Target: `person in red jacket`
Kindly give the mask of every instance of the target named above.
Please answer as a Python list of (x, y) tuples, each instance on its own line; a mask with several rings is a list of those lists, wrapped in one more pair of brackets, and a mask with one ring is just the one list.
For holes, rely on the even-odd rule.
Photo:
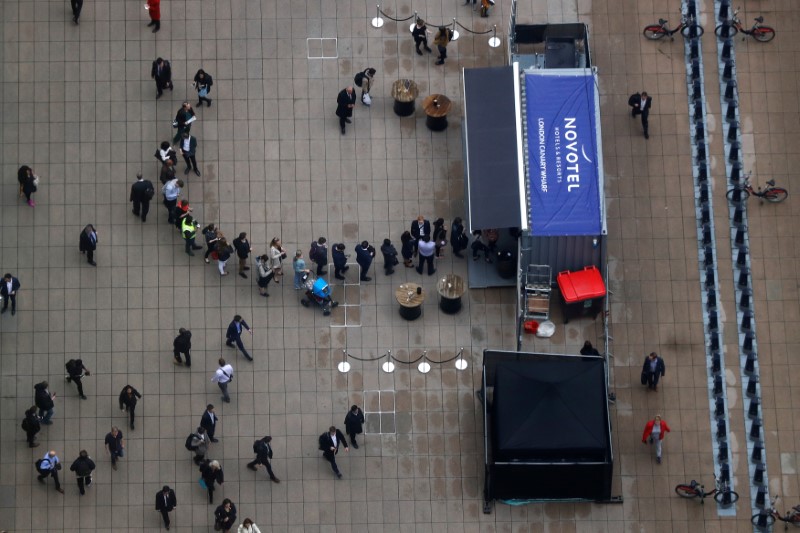
[(152, 21), (146, 26), (154, 26), (153, 33), (159, 32), (160, 28), (160, 0), (147, 0), (146, 6), (150, 17)]
[(656, 415), (653, 420), (648, 421), (645, 426), (642, 438), (642, 444), (655, 444), (656, 456), (656, 460), (659, 465), (661, 463), (662, 449), (662, 442), (666, 433), (671, 431), (665, 420), (662, 420), (661, 415)]

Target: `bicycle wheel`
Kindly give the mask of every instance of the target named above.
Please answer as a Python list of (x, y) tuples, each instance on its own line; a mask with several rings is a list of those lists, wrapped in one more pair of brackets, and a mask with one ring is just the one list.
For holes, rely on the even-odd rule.
[(649, 25), (644, 28), (643, 34), (647, 39), (652, 40), (658, 40), (662, 38), (667, 35), (666, 31), (662, 27), (658, 25)]
[(735, 191), (740, 190), (741, 192), (741, 200), (746, 200), (750, 195), (749, 191), (745, 189), (741, 188), (731, 188), (726, 194), (726, 195), (729, 200), (733, 200), (734, 195)]
[(738, 28), (730, 24), (722, 24), (718, 25), (715, 29), (715, 34), (719, 37), (724, 38), (731, 37), (735, 36), (738, 32)]
[(704, 33), (704, 28), (696, 24), (685, 25), (681, 30), (683, 36), (688, 38), (695, 37), (701, 37)]
[[(730, 491), (719, 491), (714, 495), (714, 499), (720, 504), (732, 504), (737, 502), (739, 498), (738, 492)], [(726, 502), (725, 499), (726, 493), (729, 497), (730, 501)]]
[(760, 42), (767, 42), (772, 40), (775, 36), (775, 31), (773, 28), (766, 26), (759, 26), (752, 31), (752, 37), (756, 40)]
[(681, 484), (675, 487), (675, 491), (680, 497), (691, 499), (699, 496), (699, 492), (695, 488), (690, 485)]
[(766, 514), (758, 513), (753, 515), (751, 519), (751, 523), (755, 526), (764, 527), (768, 527), (773, 525), (776, 521), (775, 517), (771, 514)]
[(776, 187), (765, 190), (764, 195), (764, 199), (770, 202), (774, 203), (778, 203), (784, 201), (788, 196), (788, 191), (785, 189)]

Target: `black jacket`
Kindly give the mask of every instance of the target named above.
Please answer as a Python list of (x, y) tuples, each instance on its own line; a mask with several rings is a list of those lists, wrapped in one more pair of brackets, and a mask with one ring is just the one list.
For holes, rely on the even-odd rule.
[(430, 221), (425, 220), (421, 226), (417, 220), (414, 220), (411, 224), (410, 232), (415, 239), (420, 240), (421, 235), (426, 235), (431, 236), (431, 230)]
[(363, 424), (365, 420), (363, 412), (360, 408), (354, 413), (352, 410), (347, 412), (344, 422), (347, 434), (351, 435), (356, 434), (361, 434), (363, 431)]
[(628, 102), (628, 105), (639, 110), (643, 114), (648, 115), (651, 107), (653, 100), (652, 96), (648, 95), (646, 102), (642, 106), (642, 97), (640, 93), (636, 93), (631, 95)]
[(356, 101), (356, 94), (354, 89), (349, 95), (346, 89), (344, 89), (338, 94), (337, 101), (337, 106), (336, 115), (341, 118), (351, 117), (353, 113), (353, 108), (348, 105), (355, 105)]
[(94, 234), (94, 241), (87, 232), (85, 228), (81, 231), (79, 241), (79, 250), (82, 251), (96, 250), (97, 240), (96, 232), (92, 226), (92, 231)]
[[(8, 288), (6, 283), (4, 279), (0, 279), (0, 295), (4, 298), (9, 298)], [(11, 288), (12, 292), (16, 292), (20, 287), (20, 283), (17, 278), (12, 276), (11, 283)]]
[(199, 92), (202, 88), (206, 88), (209, 93), (213, 84), (213, 79), (211, 75), (204, 71), (204, 76), (202, 81), (199, 76), (200, 72), (198, 71), (194, 77), (194, 81), (196, 85), (196, 90)]
[(237, 237), (232, 243), (236, 251), (238, 257), (242, 259), (246, 259), (250, 253), (250, 242), (246, 239), (240, 239)]
[(345, 267), (347, 262), (346, 254), (338, 249), (339, 244), (334, 244), (331, 254), (334, 264), (336, 268), (341, 269)]
[(224, 476), (222, 468), (214, 470), (209, 466), (210, 461), (205, 461), (200, 467), (200, 472), (202, 477), (206, 483), (207, 487), (212, 487), (215, 481), (220, 485), (224, 483)]
[(158, 66), (157, 61), (153, 61), (152, 65), (151, 74), (151, 78), (155, 78), (157, 82), (167, 82), (171, 81), (171, 66), (169, 60), (163, 60), (162, 65), (161, 72), (159, 76), (158, 70)]
[(273, 452), (270, 444), (262, 439), (260, 439), (257, 447), (256, 445), (256, 458), (259, 463), (264, 464), (271, 460), (273, 456)]
[(96, 467), (95, 463), (91, 458), (87, 457), (83, 457), (79, 456), (72, 464), (70, 467), (70, 470), (75, 472), (76, 476), (82, 477), (89, 476)]
[(71, 378), (79, 378), (83, 373), (86, 369), (81, 359), (74, 359), (76, 360), (71, 360), (66, 363), (65, 366), (67, 373)]
[(319, 444), (320, 448), (325, 454), (338, 453), (339, 447), (343, 445), (346, 449), (348, 445), (347, 441), (341, 431), (337, 428), (336, 433), (337, 442), (335, 447), (336, 449), (332, 453), (331, 449), (334, 445), (333, 441), (328, 431), (319, 436)]
[(384, 259), (385, 264), (392, 266), (391, 265), (397, 264), (397, 250), (393, 245), (389, 244), (390, 245), (383, 244), (380, 249)]
[[(656, 357), (656, 367), (655, 374), (663, 377), (665, 374), (665, 365), (661, 357)], [(648, 355), (644, 362), (642, 371), (645, 373), (651, 373), (650, 366), (650, 360)]]
[(173, 489), (169, 489), (169, 490), (165, 497), (164, 490), (159, 490), (155, 498), (155, 509), (158, 511), (166, 510), (168, 512), (172, 511), (177, 505), (177, 501), (175, 493)]
[(203, 414), (201, 418), (200, 426), (206, 429), (208, 433), (213, 433), (215, 429), (216, 424), (219, 418), (215, 413), (213, 419), (213, 420), (207, 409)]
[(365, 250), (360, 243), (355, 249), (356, 253), (356, 257), (357, 263), (365, 269), (370, 265), (375, 255), (375, 251), (374, 247), (370, 244)]
[(135, 388), (131, 387), (133, 393), (129, 396), (125, 393), (129, 385), (126, 385), (122, 390), (119, 397), (119, 405), (122, 410), (125, 406), (129, 409), (135, 408), (137, 402), (142, 396)]
[(215, 520), (217, 524), (221, 525), (223, 530), (227, 530), (232, 528), (235, 524), (236, 518), (237, 516), (235, 504), (231, 503), (231, 511), (225, 511), (224, 505), (220, 505), (214, 512)]
[(179, 334), (174, 340), (173, 345), (175, 349), (181, 352), (188, 352), (191, 348), (191, 331), (188, 330), (183, 333)]
[(54, 408), (54, 403), (52, 398), (44, 383), (39, 383), (34, 386), (35, 390), (35, 404), (39, 409), (48, 410)]
[(26, 415), (24, 421), (26, 428), (23, 430), (27, 433), (36, 434), (41, 430), (41, 426), (40, 421), (38, 417), (34, 411)]
[(148, 188), (153, 190), (153, 193), (155, 193), (154, 187), (151, 181), (147, 180), (137, 180), (132, 186), (129, 201), (148, 202), (152, 199), (145, 194)]

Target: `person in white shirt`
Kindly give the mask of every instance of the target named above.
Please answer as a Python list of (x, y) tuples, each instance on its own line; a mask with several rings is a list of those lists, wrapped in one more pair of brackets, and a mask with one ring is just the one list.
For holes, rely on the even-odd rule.
[(250, 518), (246, 518), (243, 522), (238, 528), (238, 533), (261, 533), (258, 527)]
[(431, 239), (430, 235), (424, 235), (418, 243), (419, 253), (419, 264), (416, 270), (420, 274), (422, 274), (424, 265), (427, 261), (428, 267), (428, 275), (433, 275), (436, 271), (434, 267), (434, 257), (436, 245)]
[(64, 490), (61, 487), (58, 474), (58, 470), (60, 469), (60, 461), (55, 450), (50, 450), (43, 458), (40, 462), (37, 462), (37, 468), (39, 472), (37, 479), (40, 483), (45, 483), (45, 480), (48, 476), (53, 477), (55, 483), (55, 487), (57, 491), (63, 494)]
[(211, 380), (212, 383), (217, 383), (223, 394), (222, 401), (230, 404), (230, 399), (227, 388), (233, 377), (233, 367), (229, 364), (227, 364), (224, 358), (220, 358), (218, 362), (219, 366)]
[(177, 204), (177, 200), (180, 195), (181, 190), (184, 186), (184, 182), (179, 179), (172, 179), (165, 184), (162, 188), (162, 194), (164, 198), (163, 203), (168, 211), (168, 224), (174, 224), (175, 220), (175, 208)]

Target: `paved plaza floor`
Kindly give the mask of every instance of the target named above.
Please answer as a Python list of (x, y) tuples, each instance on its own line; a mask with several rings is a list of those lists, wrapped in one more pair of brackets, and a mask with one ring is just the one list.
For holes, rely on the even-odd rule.
[[(130, 214), (129, 189), (138, 171), (158, 184), (154, 150), (175, 133), (170, 124), (183, 101), (197, 102), (190, 81), (201, 66), (214, 77), (213, 106), (197, 109), (198, 162), (202, 177), (188, 174), (184, 193), (202, 224), (216, 223), (231, 239), (244, 230), (259, 255), (279, 235), (290, 254), (320, 236), (353, 247), (364, 238), (377, 246), (388, 236), (396, 243), (418, 214), (449, 221), (464, 214), (461, 68), (505, 65), (509, 2), (499, 0), (485, 20), (460, 0), (382, 3), (381, 10), (401, 20), (417, 12), (432, 25), (456, 20), (479, 33), (495, 26), (504, 46), (489, 48), (486, 36), (462, 31), (441, 67), (432, 55), (416, 56), (406, 22), (371, 27), (376, 5), (352, 0), (163, 0), (161, 32), (151, 33), (142, 0), (85, 0), (79, 26), (73, 25), (68, 1), (4, 0), (0, 5), (0, 97), (2, 105), (0, 269), (21, 279), (17, 315), (0, 315), (0, 531), (157, 531), (161, 526), (153, 496), (166, 483), (175, 489), (179, 503), (172, 520), (174, 531), (212, 531), (213, 517), (184, 441), (210, 401), (221, 418), (209, 456), (220, 461), (227, 479), (214, 498), (234, 500), (240, 521), (250, 516), (264, 532), (616, 532), (751, 531), (749, 491), (745, 489), (735, 517), (718, 517), (716, 506), (679, 500), (672, 487), (693, 478), (712, 485), (713, 473), (683, 42), (645, 42), (640, 29), (661, 17), (677, 22), (680, 3), (649, 0), (528, 0), (518, 3), (518, 20), (528, 23), (587, 22), (594, 63), (599, 70), (607, 207), (615, 404), (611, 409), (615, 458), (613, 491), (623, 504), (553, 503), (483, 510), (483, 418), (477, 397), (483, 348), (515, 349), (515, 290), (470, 290), (459, 315), (440, 314), (434, 299), (436, 278), (401, 267), (389, 278), (376, 260), (371, 282), (333, 285), (348, 309), (348, 320), (302, 307), (289, 275), (262, 299), (252, 278), (239, 279), (233, 259), (224, 278), (199, 255), (188, 257), (157, 196), (146, 224)], [(770, 493), (781, 495), (780, 510), (800, 503), (798, 428), (793, 424), (800, 388), (790, 378), (800, 340), (798, 295), (800, 211), (794, 195), (781, 205), (751, 203), (748, 209)], [(759, 184), (772, 177), (794, 194), (800, 165), (799, 9), (795, 0), (746, 0), (743, 21), (761, 14), (779, 33), (771, 44), (736, 40), (744, 162)], [(700, 1), (712, 167), (725, 347), (735, 366), (737, 346), (721, 123), (711, 0)], [(455, 104), (446, 132), (429, 132), (422, 111), (403, 119), (392, 113), (391, 83), (398, 78), (413, 78), (422, 94), (447, 94)], [(367, 434), (338, 460), (344, 479), (337, 480), (317, 449), (317, 436), (333, 423), (339, 427), (353, 402), (367, 411)], [(33, 400), (33, 384), (46, 379), (57, 394), (53, 425), (42, 428), (40, 448), (28, 449), (19, 424)], [(337, 94), (365, 67), (377, 68), (370, 109), (359, 103), (343, 137), (334, 113)], [(747, 488), (747, 461), (739, 374), (733, 365), (728, 375), (734, 477)], [(559, 326), (553, 344), (575, 354), (586, 339), (601, 345), (602, 322), (575, 321)], [(405, 280), (420, 283), (428, 294), (422, 319), (409, 323), (398, 315), (394, 289)], [(436, 364), (428, 375), (400, 363), (393, 374), (382, 373), (377, 357), (451, 359), (463, 348), (468, 369)], [(277, 485), (246, 468), (254, 439), (272, 434)], [(670, 424), (663, 464), (657, 465), (639, 437), (645, 422), (658, 413)], [(36, 482), (33, 462), (53, 448), (67, 467), (61, 473), (65, 495)], [(252, 363), (223, 345), (225, 328), (236, 313), (252, 326)], [(81, 497), (68, 467), (81, 449), (87, 449), (98, 465), (93, 486)], [(639, 386), (641, 361), (652, 350), (663, 356), (668, 369), (658, 393)], [(628, 113), (627, 96), (644, 89), (654, 97), (648, 141)], [(34, 209), (17, 198), (16, 170), (26, 163), (42, 178)], [(149, 68), (157, 56), (171, 60), (175, 88), (158, 101)], [(192, 369), (172, 365), (172, 341), (181, 326), (194, 332)], [(223, 404), (211, 377), (221, 354), (235, 367), (231, 404)], [(128, 431), (116, 398), (127, 383), (141, 391), (136, 430)], [(127, 441), (127, 454), (113, 472), (102, 441), (112, 425), (120, 425)], [(64, 379), (64, 362), (79, 356), (93, 373), (85, 379), (86, 401)], [(78, 253), (78, 233), (89, 222), (98, 229), (97, 269)], [(466, 275), (468, 265), (447, 250), (437, 272)], [(350, 354), (351, 372), (336, 371), (344, 351)]]

